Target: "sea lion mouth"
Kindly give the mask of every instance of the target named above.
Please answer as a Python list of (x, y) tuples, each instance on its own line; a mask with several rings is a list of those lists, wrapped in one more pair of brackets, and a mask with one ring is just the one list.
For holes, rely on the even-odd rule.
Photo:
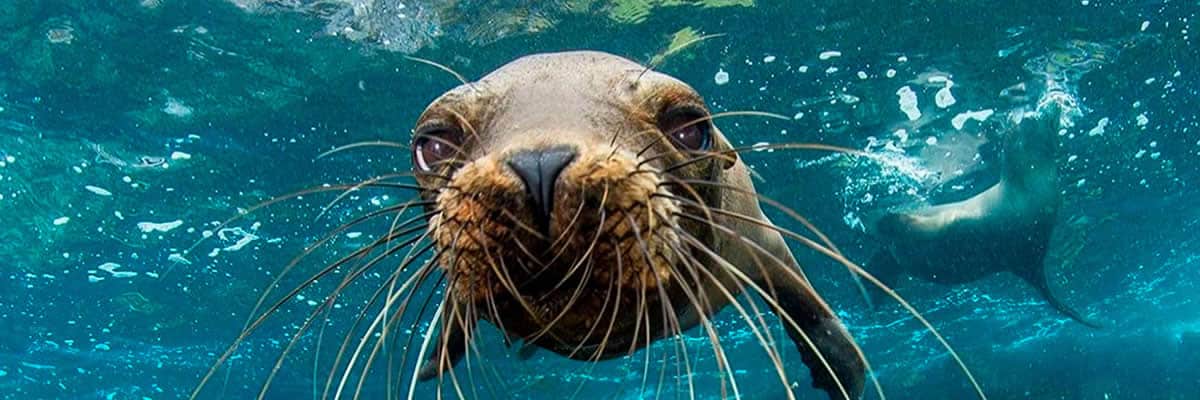
[[(456, 172), (435, 200), (440, 213), (430, 218), (430, 235), (440, 252), (438, 264), (448, 275), (450, 298), (459, 303), (497, 311), (482, 316), (521, 335), (534, 335), (541, 330), (576, 346), (592, 340), (586, 334), (620, 302), (628, 308), (658, 304), (660, 293), (679, 290), (678, 272), (687, 265), (680, 258), (691, 257), (679, 237), (681, 206), (654, 167), (639, 164), (629, 152), (608, 148), (593, 148), (578, 154), (556, 179), (553, 205), (543, 217), (521, 178), (498, 156), (486, 156), (466, 164)], [(614, 327), (617, 334), (626, 327)]]

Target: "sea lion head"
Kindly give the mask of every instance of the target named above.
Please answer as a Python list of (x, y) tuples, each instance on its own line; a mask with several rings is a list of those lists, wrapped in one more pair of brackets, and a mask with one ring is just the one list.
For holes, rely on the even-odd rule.
[(620, 312), (659, 316), (661, 306), (673, 313), (688, 305), (681, 293), (695, 292), (695, 276), (680, 274), (704, 256), (689, 250), (684, 240), (712, 241), (713, 233), (700, 222), (680, 219), (678, 214), (704, 215), (702, 208), (720, 205), (718, 189), (680, 184), (690, 179), (711, 180), (736, 163), (736, 155), (713, 122), (702, 97), (687, 84), (617, 56), (595, 52), (570, 52), (527, 56), (509, 63), (476, 82), (464, 84), (435, 99), (419, 117), (413, 132), (413, 165), (425, 198), (433, 201), (429, 232), (437, 248), (437, 265), (448, 274), (449, 300), (510, 334), (563, 354), (585, 358), (608, 357), (648, 343), (633, 340), (638, 329), (663, 330), (663, 318), (614, 318)]

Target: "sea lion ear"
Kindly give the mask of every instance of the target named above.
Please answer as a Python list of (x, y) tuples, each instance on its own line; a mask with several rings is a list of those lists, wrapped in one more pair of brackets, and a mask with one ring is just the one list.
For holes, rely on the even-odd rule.
[(722, 169), (728, 169), (732, 167), (737, 163), (739, 156), (728, 141), (723, 133), (714, 125), (712, 128), (712, 133), (711, 137), (712, 143), (710, 150), (713, 154), (713, 158), (718, 162)]

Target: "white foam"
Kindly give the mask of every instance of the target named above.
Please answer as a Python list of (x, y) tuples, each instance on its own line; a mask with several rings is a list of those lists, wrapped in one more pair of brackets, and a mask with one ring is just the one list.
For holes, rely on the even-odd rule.
[(57, 226), (63, 225), (69, 222), (70, 221), (70, 217), (63, 216), (63, 217), (56, 218), (53, 222), (54, 225)]
[(821, 60), (828, 60), (832, 58), (839, 57), (843, 54), (839, 51), (832, 50), (826, 51), (819, 54), (818, 58)]
[(719, 69), (717, 73), (714, 76), (714, 82), (718, 85), (724, 85), (728, 83), (730, 79), (729, 73), (723, 70), (724, 69)]
[(164, 113), (181, 118), (190, 116), (193, 112), (192, 108), (186, 105), (177, 99), (173, 98), (168, 98), (162, 110)]
[(182, 225), (184, 221), (177, 220), (163, 223), (139, 222), (137, 225), (140, 230), (146, 233), (157, 231), (162, 232), (167, 232), (176, 228)]
[(357, 231), (353, 232), (350, 232), (346, 233), (346, 237), (352, 239), (358, 238), (358, 237), (362, 236), (362, 232), (358, 232)]
[(116, 271), (123, 266), (119, 264), (111, 262), (107, 262), (97, 267), (97, 269), (107, 272), (114, 278), (130, 278), (138, 275), (138, 272), (126, 271)]
[(191, 159), (191, 155), (187, 153), (178, 151), (176, 151), (171, 153), (170, 158), (173, 160), (186, 160)]
[(983, 109), (985, 110), (973, 111), (967, 111), (959, 114), (952, 118), (951, 122), (953, 127), (957, 130), (962, 130), (966, 122), (967, 121), (973, 119), (977, 121), (982, 122), (994, 114), (994, 110), (990, 109)]
[[(954, 85), (953, 81), (945, 80), (945, 86), (936, 93), (935, 98), (935, 103), (937, 107), (944, 109), (956, 103), (956, 100), (951, 92), (951, 89)], [(930, 78), (931, 83), (934, 78)]]
[(772, 55), (768, 55), (763, 58), (763, 62), (766, 63), (771, 63), (775, 61), (776, 59), (776, 57)]
[(239, 227), (235, 228), (225, 228), (218, 231), (218, 236), (223, 240), (233, 240), (232, 237), (237, 235), (238, 239), (234, 244), (220, 249), (223, 251), (237, 251), (242, 249), (250, 243), (259, 238), (258, 236), (248, 232)]
[(916, 94), (909, 86), (903, 86), (896, 93), (899, 97), (899, 104), (900, 110), (906, 114), (907, 118), (911, 121), (915, 121), (921, 117), (921, 113), (918, 107), (918, 102)]
[(1109, 118), (1105, 117), (1097, 121), (1097, 125), (1088, 131), (1088, 136), (1096, 136), (1104, 134), (1106, 129), (1110, 122)]
[(168, 261), (186, 265), (190, 265), (191, 261), (186, 258), (180, 253), (173, 253), (168, 256)]
[(85, 185), (85, 189), (95, 194), (102, 196), (110, 196), (113, 194), (109, 190), (99, 187), (91, 185)]
[(1137, 126), (1142, 127), (1146, 126), (1149, 122), (1149, 120), (1145, 113), (1140, 113), (1136, 118), (1137, 122)]

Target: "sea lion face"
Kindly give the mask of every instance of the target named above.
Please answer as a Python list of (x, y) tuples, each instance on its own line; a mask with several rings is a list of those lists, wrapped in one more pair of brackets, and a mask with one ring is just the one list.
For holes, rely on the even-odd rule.
[[(687, 179), (711, 179), (734, 162), (732, 154), (714, 157), (712, 152), (729, 146), (713, 125), (702, 98), (686, 84), (615, 56), (590, 51), (529, 56), (517, 60), (473, 83), (461, 86), (436, 99), (420, 117), (413, 134), (413, 163), (426, 198), (435, 202), (429, 230), (438, 252), (437, 264), (448, 274), (450, 300), (475, 310), (478, 317), (489, 320), (508, 333), (564, 354), (593, 347), (593, 356), (627, 351), (639, 329), (662, 330), (664, 310), (673, 313), (689, 305), (682, 293), (694, 291), (697, 277), (682, 271), (702, 264), (680, 235), (708, 242), (713, 235), (699, 224), (677, 218), (682, 211), (702, 215), (694, 204), (716, 204), (720, 195), (711, 187), (682, 188)], [(618, 314), (646, 316), (637, 318), (616, 318)]]

